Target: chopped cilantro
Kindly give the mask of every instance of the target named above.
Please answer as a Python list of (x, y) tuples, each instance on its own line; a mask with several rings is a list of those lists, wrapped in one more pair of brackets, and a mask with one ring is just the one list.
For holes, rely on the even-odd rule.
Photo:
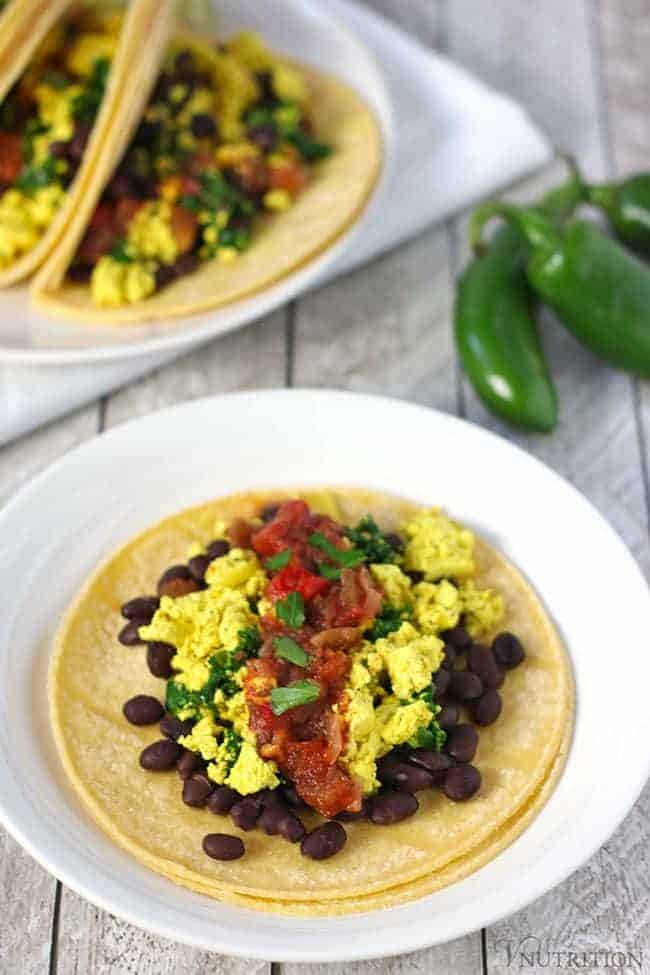
[(57, 90), (62, 90), (69, 86), (71, 82), (69, 78), (61, 72), (52, 69), (45, 72), (41, 81), (46, 85)]
[(362, 563), (365, 559), (364, 553), (353, 548), (349, 549), (340, 549), (330, 541), (320, 532), (315, 532), (310, 535), (309, 540), (310, 544), (324, 552), (326, 554), (339, 565), (343, 567), (354, 567)]
[(125, 239), (116, 242), (110, 252), (110, 256), (116, 261), (120, 263), (129, 263), (134, 260), (133, 251)]
[(167, 683), (166, 687), (165, 704), (166, 710), (173, 714), (175, 714), (188, 708), (196, 706), (196, 692), (189, 691), (184, 685), (178, 683), (171, 678)]
[(189, 707), (197, 709), (203, 707), (212, 707), (216, 690), (222, 690), (225, 696), (229, 697), (239, 692), (240, 688), (235, 679), (235, 675), (246, 659), (255, 656), (261, 645), (261, 636), (256, 625), (239, 630), (237, 645), (231, 650), (222, 651), (211, 656), (207, 661), (210, 671), (208, 679), (200, 690), (191, 691), (173, 679), (167, 681), (166, 700), (166, 709), (174, 714)]
[(420, 728), (409, 742), (412, 747), (424, 748), (430, 750), (441, 751), (446, 741), (446, 732), (440, 727), (435, 718), (427, 728)]
[(318, 573), (324, 578), (335, 581), (340, 580), (341, 576), (341, 569), (337, 566), (333, 566), (327, 563), (318, 563)]
[(310, 658), (303, 647), (290, 638), (281, 636), (274, 639), (274, 645), (277, 657), (288, 661), (302, 667), (306, 666), (309, 662)]
[(314, 162), (322, 160), (330, 156), (332, 151), (331, 147), (327, 144), (313, 139), (310, 135), (300, 128), (297, 128), (286, 134), (287, 141), (295, 147), (306, 161), (310, 162)]
[(237, 760), (243, 743), (242, 737), (231, 728), (224, 729), (223, 743), (227, 756), (227, 760), (229, 768), (233, 766)]
[(213, 211), (232, 208), (245, 202), (240, 194), (224, 177), (220, 172), (215, 170), (203, 172), (200, 177), (201, 189), (200, 193), (191, 195), (185, 195), (180, 198), (181, 205), (192, 212), (198, 213), (204, 210)]
[(275, 605), (277, 616), (292, 629), (299, 629), (303, 624), (305, 620), (304, 605), (304, 600), (302, 594), (298, 592), (290, 592), (284, 600), (279, 600)]
[(50, 157), (41, 165), (36, 165), (30, 164), (24, 167), (16, 180), (15, 185), (18, 189), (26, 193), (31, 193), (49, 185), (57, 178), (57, 161), (54, 157)]
[(266, 564), (269, 569), (273, 571), (279, 570), (285, 567), (290, 561), (292, 554), (291, 549), (287, 548), (268, 559)]
[(397, 553), (387, 540), (375, 522), (371, 515), (367, 515), (359, 521), (356, 527), (346, 529), (346, 535), (356, 548), (363, 552), (365, 561), (372, 564), (391, 563), (395, 562)]
[(420, 747), (440, 751), (444, 745), (446, 738), (446, 733), (440, 726), (437, 721), (437, 714), (441, 711), (440, 706), (435, 703), (433, 685), (430, 685), (415, 695), (413, 700), (423, 700), (427, 705), (431, 711), (432, 717), (430, 724), (425, 728), (420, 728), (409, 742), (412, 747)]
[(271, 707), (274, 715), (279, 716), (286, 711), (318, 700), (321, 693), (320, 685), (314, 681), (306, 680), (301, 680), (286, 686), (273, 688), (270, 695)]
[(88, 122), (93, 122), (103, 99), (111, 63), (107, 58), (97, 58), (94, 63), (92, 71), (84, 89), (74, 100), (72, 104), (72, 113), (75, 119)]
[(370, 629), (365, 635), (369, 641), (374, 642), (379, 639), (387, 637), (391, 633), (399, 629), (404, 621), (410, 619), (410, 608), (406, 606), (399, 607), (386, 602), (384, 602)]

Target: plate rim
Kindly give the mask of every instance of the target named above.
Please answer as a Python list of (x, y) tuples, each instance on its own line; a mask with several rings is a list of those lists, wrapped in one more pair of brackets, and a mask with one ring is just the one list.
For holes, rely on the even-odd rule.
[[(107, 444), (122, 437), (135, 427), (159, 422), (172, 413), (190, 412), (194, 409), (232, 409), (239, 400), (321, 400), (325, 406), (335, 400), (370, 405), (381, 403), (387, 408), (432, 415), (440, 422), (460, 428), (467, 428), (523, 457), (525, 461), (555, 480), (598, 521), (643, 585), (647, 588), (645, 576), (625, 543), (607, 520), (575, 486), (538, 458), (492, 431), (459, 417), (418, 404), (379, 395), (327, 389), (294, 388), (241, 391), (226, 393), (171, 405), (140, 417), (133, 418), (75, 447), (26, 482), (0, 510), (0, 534), (16, 510), (42, 488), (48, 479), (87, 452), (106, 448)], [(262, 947), (239, 946), (220, 939), (208, 941), (170, 929), (164, 922), (148, 921), (90, 887), (59, 864), (55, 868), (51, 865), (56, 859), (39, 849), (6, 808), (4, 795), (0, 789), (0, 821), (14, 838), (44, 868), (90, 902), (143, 929), (188, 945), (239, 957), (268, 960), (269, 952)], [(621, 823), (636, 801), (650, 773), (650, 753), (644, 765), (639, 763), (634, 783), (625, 791), (626, 799), (617, 803), (610, 811), (607, 821), (571, 861), (569, 866), (558, 864), (554, 870), (545, 872), (543, 878), (530, 880), (526, 894), (505, 912), (499, 906), (484, 916), (483, 925), (487, 926), (526, 906), (565, 879), (587, 861), (607, 840)], [(274, 949), (273, 960), (291, 962), (351, 961), (387, 957), (384, 949), (359, 946), (335, 953), (319, 951), (287, 950), (280, 954)], [(445, 936), (431, 941), (423, 925), (409, 925), (393, 951), (400, 954), (444, 943), (476, 930), (474, 926), (456, 923), (451, 916)], [(292, 925), (307, 927), (311, 919), (289, 917), (281, 919)], [(329, 924), (336, 923), (337, 917), (321, 919)], [(370, 912), (362, 917), (379, 916), (379, 912)]]
[[(116, 365), (137, 358), (181, 354), (252, 324), (323, 282), (332, 266), (341, 259), (376, 216), (389, 190), (396, 162), (396, 131), (394, 103), (381, 65), (369, 46), (337, 16), (312, 0), (301, 0), (326, 23), (330, 32), (345, 40), (346, 46), (363, 58), (372, 75), (372, 82), (380, 104), (373, 112), (381, 133), (382, 157), (376, 180), (361, 210), (349, 226), (324, 249), (279, 280), (256, 292), (220, 308), (187, 316), (187, 324), (180, 326), (172, 319), (154, 322), (165, 327), (165, 331), (158, 335), (130, 342), (120, 341), (110, 345), (35, 348), (29, 349), (3, 345), (0, 334), (0, 364), (44, 368), (87, 364)], [(231, 315), (225, 323), (214, 325), (211, 321), (222, 312)], [(93, 330), (94, 324), (72, 323), (75, 329)], [(367, 90), (363, 87), (357, 91), (366, 100)], [(290, 7), (296, 0), (282, 0)], [(59, 322), (62, 328), (68, 327), (66, 322)], [(126, 326), (113, 326), (118, 331)]]

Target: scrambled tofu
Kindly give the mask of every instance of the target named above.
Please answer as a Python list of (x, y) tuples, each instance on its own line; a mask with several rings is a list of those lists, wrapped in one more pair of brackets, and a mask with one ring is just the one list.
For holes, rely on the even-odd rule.
[(33, 249), (56, 215), (65, 196), (65, 191), (61, 185), (55, 184), (43, 188), (30, 195), (16, 189), (10, 189), (0, 196), (0, 269), (7, 267), (20, 257)]
[(91, 290), (94, 302), (101, 307), (118, 307), (126, 303), (134, 303), (153, 294), (156, 289), (156, 279), (154, 271), (149, 267), (147, 262), (135, 260), (127, 262), (119, 261), (108, 255), (101, 258), (94, 268), (91, 277)]
[(205, 578), (209, 586), (223, 590), (227, 589), (236, 590), (251, 598), (255, 598), (260, 596), (268, 582), (268, 578), (254, 552), (234, 547), (228, 554), (217, 559), (211, 563), (206, 572)]
[(381, 657), (390, 681), (393, 693), (401, 700), (405, 700), (430, 685), (433, 673), (438, 670), (443, 658), (443, 643), (437, 636), (420, 634), (411, 623), (405, 622), (400, 628), (385, 638), (377, 640), (374, 645), (374, 652)]
[(183, 684), (190, 690), (200, 690), (208, 680), (210, 673), (208, 658), (220, 650), (233, 650), (237, 644), (240, 631), (256, 623), (256, 617), (252, 612), (244, 594), (238, 590), (210, 588), (178, 598), (163, 597), (150, 625), (140, 628), (139, 633), (143, 640), (165, 642), (174, 646), (178, 651), (171, 664), (180, 672), (174, 677), (177, 682)]
[(189, 735), (181, 736), (178, 740), (180, 745), (192, 751), (197, 752), (206, 760), (214, 760), (217, 756), (219, 746), (218, 739), (223, 733), (223, 728), (218, 725), (210, 712), (206, 710), (206, 714), (197, 721)]
[(401, 527), (406, 540), (403, 562), (405, 569), (423, 573), (426, 581), (436, 581), (442, 578), (461, 578), (472, 574), (475, 570), (473, 553), (474, 547), (474, 534), (468, 529), (452, 521), (437, 508), (422, 512)]
[(459, 588), (459, 594), (461, 599), (464, 625), (472, 637), (494, 630), (502, 621), (505, 611), (503, 598), (500, 593), (490, 589), (483, 590), (477, 589), (472, 581), (467, 581)]
[(388, 602), (397, 607), (407, 606), (412, 602), (411, 585), (411, 579), (395, 564), (371, 564), (370, 570), (373, 577), (382, 587)]
[[(437, 709), (415, 695), (430, 686), (433, 675), (442, 662), (442, 641), (432, 635), (422, 635), (409, 623), (404, 623), (397, 631), (373, 644), (367, 643), (353, 657), (343, 711), (348, 727), (348, 741), (342, 760), (351, 773), (361, 780), (364, 793), (368, 794), (377, 788), (376, 761), (396, 745), (409, 742), (420, 729), (428, 727), (434, 718)], [(390, 682), (391, 693), (387, 692), (384, 685)]]
[(438, 583), (421, 582), (415, 585), (412, 592), (413, 598), (413, 614), (415, 622), (421, 631), (428, 634), (436, 634), (453, 627), (458, 623), (463, 606), (459, 590), (455, 585), (444, 579)]

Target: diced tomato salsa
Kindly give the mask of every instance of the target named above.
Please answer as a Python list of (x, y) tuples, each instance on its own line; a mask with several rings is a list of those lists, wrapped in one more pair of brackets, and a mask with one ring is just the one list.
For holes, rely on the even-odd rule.
[[(293, 629), (275, 613), (262, 617), (263, 646), (259, 657), (249, 661), (244, 686), (253, 729), (262, 755), (273, 760), (291, 778), (301, 798), (327, 818), (343, 811), (358, 811), (361, 803), (361, 788), (339, 761), (345, 746), (345, 723), (336, 705), (344, 705), (343, 691), (351, 663), (350, 653), (362, 642), (362, 626), (370, 622), (380, 610), (382, 592), (364, 565), (341, 569), (339, 578), (326, 578), (321, 572), (323, 564), (333, 565), (321, 548), (313, 543), (312, 537), (316, 532), (343, 553), (350, 548), (342, 526), (326, 515), (312, 514), (304, 501), (293, 500), (280, 505), (274, 518), (252, 535), (251, 545), (266, 565), (271, 578), (264, 595), (274, 606), (294, 592), (301, 595), (304, 619)], [(307, 679), (321, 687), (319, 700), (275, 714), (270, 703), (271, 689)], [(276, 655), (275, 638), (287, 635), (309, 655), (307, 665), (301, 667)], [(289, 550), (288, 561), (275, 571), (266, 562)]]

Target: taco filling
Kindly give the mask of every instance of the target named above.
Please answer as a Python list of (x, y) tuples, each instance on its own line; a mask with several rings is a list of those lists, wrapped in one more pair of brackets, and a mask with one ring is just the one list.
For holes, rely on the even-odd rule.
[(0, 271), (8, 268), (36, 247), (58, 213), (80, 165), (103, 97), (112, 59), (117, 47), (123, 18), (119, 12), (98, 12), (80, 8), (59, 22), (41, 45), (34, 60), (0, 105)]
[(109, 308), (139, 302), (211, 259), (230, 265), (254, 243), (256, 225), (261, 216), (286, 212), (309, 182), (312, 168), (331, 151), (314, 130), (308, 88), (300, 71), (275, 57), (256, 35), (246, 33), (214, 48), (194, 40), (178, 41), (170, 48), (156, 87), (131, 144), (102, 195), (69, 271), (70, 280), (89, 281), (93, 304)]
[[(503, 704), (499, 692), (507, 671), (521, 663), (525, 652), (516, 634), (497, 632), (505, 611), (501, 593), (475, 585), (474, 534), (437, 510), (421, 511), (402, 524), (399, 533), (383, 533), (369, 514), (353, 526), (327, 514), (313, 512), (304, 500), (294, 499), (260, 509), (257, 517), (217, 523), (215, 539), (192, 547), (187, 563), (171, 566), (159, 579), (157, 596), (136, 596), (121, 607), (127, 621), (118, 638), (126, 646), (146, 642), (150, 673), (167, 680), (164, 706), (150, 695), (138, 695), (124, 704), (124, 715), (134, 725), (160, 722), (164, 738), (147, 746), (139, 757), (141, 766), (154, 772), (176, 767), (183, 782), (182, 799), (188, 805), (231, 816), (236, 826), (245, 831), (256, 827), (301, 844), (303, 855), (319, 861), (341, 850), (347, 836), (340, 821), (366, 818), (382, 827), (399, 822), (418, 811), (416, 793), (438, 787), (450, 801), (469, 800), (481, 790), (481, 773), (472, 763), (478, 744), (477, 726), (488, 726), (498, 719)], [(214, 859), (237, 859), (245, 850), (241, 839), (221, 833), (206, 836), (203, 850)], [(330, 820), (307, 832), (299, 809)], [(486, 634), (496, 635), (490, 645), (479, 642)]]

